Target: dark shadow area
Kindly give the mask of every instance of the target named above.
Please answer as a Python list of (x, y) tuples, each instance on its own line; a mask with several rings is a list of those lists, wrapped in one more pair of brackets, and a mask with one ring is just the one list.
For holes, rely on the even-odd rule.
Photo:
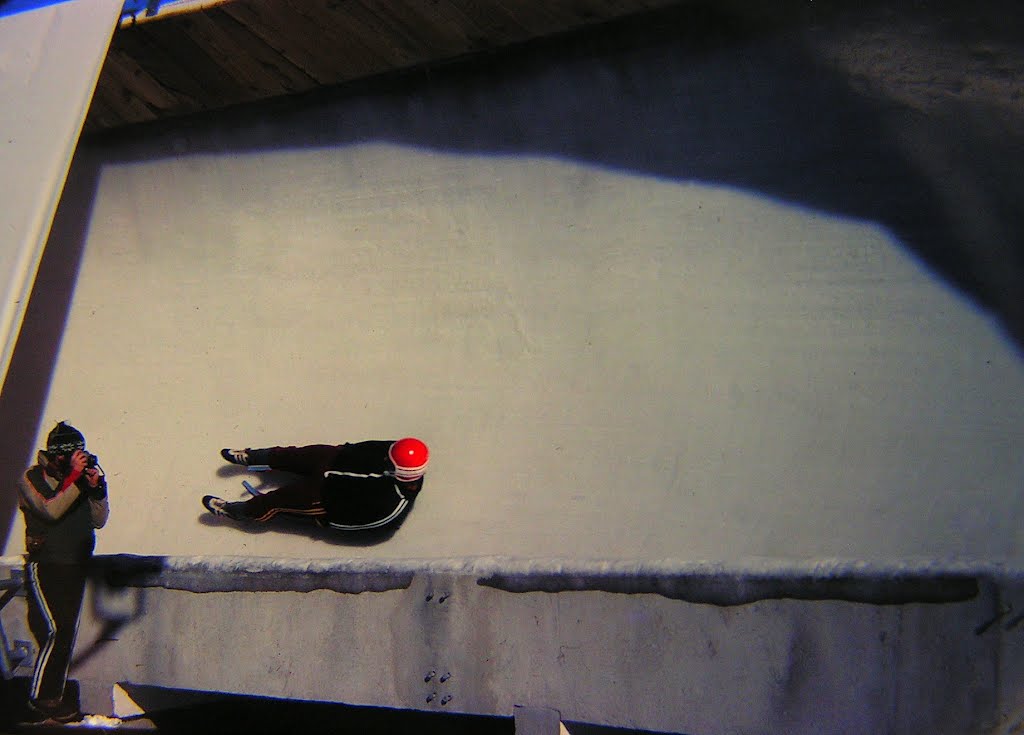
[[(267, 533), (305, 536), (313, 540), (338, 546), (359, 547), (366, 547), (378, 545), (392, 538), (398, 532), (410, 513), (414, 512), (414, 501), (409, 510), (399, 519), (383, 528), (359, 531), (343, 531), (321, 526), (312, 519), (281, 514), (267, 522), (240, 522), (216, 516), (204, 511), (198, 518), (199, 523), (209, 526), (220, 526), (238, 529), (254, 536), (262, 535)], [(258, 549), (254, 549), (255, 554), (259, 554)]]
[(183, 709), (154, 713), (149, 717), (160, 732), (224, 732), (251, 733), (413, 733), (457, 735), (462, 734), (497, 735), (501, 733), (514, 734), (514, 725), (511, 718), (502, 718), (389, 709), (235, 696), (229, 696), (220, 701)]
[[(767, 4), (740, 2), (695, 2), (457, 63), (361, 81), (338, 90), (236, 109), (221, 115), (143, 126), (93, 138), (93, 144), (117, 143), (105, 153), (120, 161), (208, 153), (220, 154), (295, 148), (312, 149), (378, 141), (464, 154), (555, 157), (648, 176), (729, 187), (836, 216), (886, 227), (921, 263), (996, 317), (1019, 351), (1024, 341), (1024, 229), (1018, 203), (1024, 200), (1024, 117), (1021, 98), (1003, 97), (1006, 77), (1019, 71), (1024, 53), (1024, 8), (1007, 0), (972, 7), (948, 1), (894, 7), (887, 3), (787, 2)], [(862, 62), (853, 72), (834, 60), (844, 55)]]
[[(417, 711), (203, 692), (184, 691), (124, 683), (121, 687), (147, 711), (145, 715), (126, 718), (117, 730), (75, 726), (72, 731), (118, 732), (122, 731), (194, 734), (211, 733), (281, 734), (326, 733), (343, 735), (514, 735), (515, 727), (514, 718), (462, 714), (443, 711)], [(23, 698), (29, 682), (21, 677), (9, 682), (0, 682), (0, 733), (23, 732), (69, 732), (68, 728), (18, 728), (16, 724), (22, 715)], [(657, 735), (653, 732), (569, 722), (565, 724), (572, 735)]]
[(102, 652), (107, 645), (117, 640), (122, 630), (131, 623), (143, 617), (147, 611), (147, 591), (138, 584), (158, 576), (165, 567), (163, 557), (120, 557), (98, 556), (93, 558), (90, 571), (91, 591), (91, 617), (101, 624), (100, 629), (91, 640), (79, 638), (70, 667), (72, 673)]
[(79, 153), (73, 161), (43, 254), (0, 396), (0, 424), (3, 428), (3, 440), (0, 444), (0, 479), (4, 491), (0, 493), (0, 520), (6, 533), (17, 509), (17, 497), (13, 489), (15, 481), (35, 460), (35, 442), (57, 360), (81, 262), (98, 181), (98, 166), (89, 156)]
[[(496, 735), (514, 732), (513, 719), (437, 712), (425, 712), (231, 695), (183, 692), (181, 698), (188, 704), (167, 706), (169, 690), (124, 683), (123, 688), (138, 702), (144, 703), (156, 693), (163, 695), (165, 707), (134, 718), (127, 718), (117, 730), (76, 726), (69, 731), (110, 732), (117, 731), (175, 733), (336, 733), (433, 735)], [(25, 678), (0, 683), (0, 733), (17, 732), (68, 732), (70, 728), (48, 727), (19, 728), (16, 724), (27, 716), (22, 707), (29, 685)]]
[(616, 575), (605, 573), (576, 573), (560, 570), (551, 574), (508, 572), (497, 572), (478, 579), (477, 584), (513, 593), (534, 592), (601, 591), (617, 594), (657, 594), (668, 599), (726, 607), (747, 605), (768, 600), (844, 601), (877, 605), (946, 604), (967, 601), (978, 596), (980, 588), (979, 577), (969, 573), (897, 573), (889, 574), (838, 572), (832, 571), (817, 575), (799, 575), (744, 573), (733, 574), (718, 570), (710, 573), (656, 574), (635, 573)]

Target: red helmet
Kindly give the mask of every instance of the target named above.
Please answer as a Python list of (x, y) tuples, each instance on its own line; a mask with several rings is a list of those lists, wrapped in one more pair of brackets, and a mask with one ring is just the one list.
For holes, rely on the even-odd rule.
[(401, 481), (415, 481), (423, 476), (429, 460), (429, 451), (425, 443), (416, 438), (408, 437), (394, 442), (389, 449), (389, 458), (394, 465), (396, 478)]

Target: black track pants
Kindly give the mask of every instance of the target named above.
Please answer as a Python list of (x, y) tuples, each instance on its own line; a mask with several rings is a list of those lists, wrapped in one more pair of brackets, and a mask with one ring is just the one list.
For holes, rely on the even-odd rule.
[(26, 565), (26, 578), (28, 609), (28, 623), (39, 649), (30, 691), (32, 700), (53, 701), (60, 700), (63, 696), (71, 658), (77, 634), (79, 617), (86, 583), (87, 567), (83, 564), (67, 564), (29, 561)]

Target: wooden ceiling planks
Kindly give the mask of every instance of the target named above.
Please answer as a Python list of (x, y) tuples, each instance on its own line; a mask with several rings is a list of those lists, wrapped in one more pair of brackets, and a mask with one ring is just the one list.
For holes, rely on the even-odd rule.
[(89, 133), (172, 117), (218, 110), (239, 104), (310, 91), (392, 71), (448, 61), (670, 5), (680, 4), (678, 0), (236, 0), (207, 5), (195, 10), (123, 25), (116, 31), (84, 129)]
[[(322, 26), (312, 21), (306, 15), (293, 12), (286, 2), (273, 0), (269, 2), (237, 2), (220, 6), (220, 10), (249, 32), (250, 36), (249, 46), (263, 46), (272, 50), (282, 59), (302, 72), (310, 81), (306, 82), (306, 88), (329, 83), (336, 77), (334, 55), (325, 49)], [(262, 84), (262, 79), (258, 77), (248, 80), (257, 86)]]

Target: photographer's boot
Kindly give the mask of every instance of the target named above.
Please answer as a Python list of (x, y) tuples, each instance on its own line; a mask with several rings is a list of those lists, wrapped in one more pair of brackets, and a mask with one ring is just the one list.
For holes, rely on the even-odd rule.
[(59, 699), (47, 700), (39, 700), (31, 699), (29, 703), (29, 718), (22, 724), (47, 725), (64, 725), (78, 722), (84, 719), (84, 715), (80, 710), (76, 702)]

